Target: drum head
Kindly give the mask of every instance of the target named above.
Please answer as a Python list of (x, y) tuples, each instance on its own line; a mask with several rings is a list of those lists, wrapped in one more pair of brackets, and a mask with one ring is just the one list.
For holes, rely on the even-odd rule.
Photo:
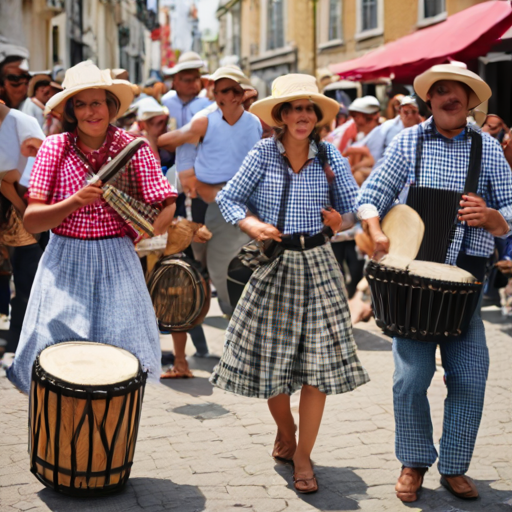
[(39, 362), (42, 369), (49, 374), (61, 380), (74, 384), (95, 386), (96, 385), (110, 385), (126, 381), (138, 375), (140, 366), (137, 358), (126, 350), (110, 345), (93, 342), (65, 342), (54, 345), (43, 350), (39, 357)]
[(472, 274), (458, 267), (450, 265), (439, 263), (419, 260), (415, 260), (410, 263), (408, 267), (409, 273), (416, 276), (443, 281), (457, 283), (475, 283), (477, 280)]

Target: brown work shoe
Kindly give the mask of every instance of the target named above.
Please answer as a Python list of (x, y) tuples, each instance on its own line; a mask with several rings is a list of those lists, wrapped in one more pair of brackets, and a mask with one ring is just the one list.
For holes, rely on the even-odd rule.
[(395, 487), (396, 495), (402, 502), (415, 502), (418, 498), (418, 493), (422, 486), (424, 475), (429, 468), (416, 468), (402, 467), (402, 471)]
[(441, 485), (447, 489), (451, 493), (455, 496), (462, 499), (471, 500), (477, 499), (479, 495), (477, 488), (472, 479), (465, 475), (460, 475), (450, 476), (442, 475), (440, 481)]

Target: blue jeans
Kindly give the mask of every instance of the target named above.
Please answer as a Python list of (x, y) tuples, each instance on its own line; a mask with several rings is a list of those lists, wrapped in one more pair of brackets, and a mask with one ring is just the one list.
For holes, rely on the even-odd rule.
[[(443, 431), (440, 446), (438, 469), (442, 475), (459, 475), (467, 472), (472, 456), (482, 414), (489, 361), (484, 328), (478, 307), (471, 321), (468, 332), (459, 339), (442, 342), (440, 347), (448, 394), (445, 401)], [(398, 338), (393, 339), (393, 351), (395, 366), (393, 391), (396, 432), (395, 448), (397, 457), (405, 467), (430, 467), (435, 461), (438, 455), (433, 440), (433, 432), (427, 392), (436, 369), (435, 360), (436, 343), (432, 343)]]

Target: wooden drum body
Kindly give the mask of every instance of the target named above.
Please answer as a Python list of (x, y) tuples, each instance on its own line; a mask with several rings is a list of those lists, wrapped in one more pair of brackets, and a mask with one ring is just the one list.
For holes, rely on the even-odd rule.
[(203, 321), (209, 309), (210, 304), (211, 292), (208, 280), (203, 275), (198, 263), (186, 257), (169, 256), (161, 258), (149, 275), (147, 284), (159, 324), (160, 329), (178, 332), (186, 332)]
[[(371, 291), (373, 307), (377, 325), (388, 335), (426, 341), (438, 342), (451, 337), (457, 337), (464, 333), (478, 304), (482, 284), (475, 282), (457, 282), (422, 276), (407, 269), (396, 269), (370, 260), (365, 271)], [(439, 264), (415, 261), (416, 264), (423, 263), (432, 267)]]
[(90, 342), (67, 342), (54, 345), (42, 351), (33, 366), (29, 413), (31, 470), (41, 482), (59, 492), (78, 497), (89, 497), (103, 495), (121, 490), (129, 477), (133, 460), (139, 424), (146, 377), (137, 358), (125, 350), (113, 346)]

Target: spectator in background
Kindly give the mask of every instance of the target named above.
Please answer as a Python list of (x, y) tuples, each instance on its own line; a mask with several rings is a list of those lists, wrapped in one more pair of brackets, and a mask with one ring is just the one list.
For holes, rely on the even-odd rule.
[(49, 72), (47, 73), (41, 73), (33, 74), (28, 86), (28, 98), (23, 104), (21, 111), (37, 120), (41, 127), (44, 127), (46, 117), (44, 113), (46, 103), (53, 95), (62, 90), (62, 86), (56, 82), (52, 81)]
[(482, 131), (487, 133), (497, 140), (502, 144), (506, 142), (510, 137), (509, 129), (503, 120), (498, 115), (494, 114), (488, 114), (482, 127)]
[(375, 162), (380, 158), (382, 150), (382, 143), (377, 129), (379, 125), (380, 108), (380, 104), (377, 98), (373, 96), (364, 96), (353, 101), (349, 107), (349, 111), (357, 130), (356, 140), (344, 151), (343, 156), (348, 158), (354, 177), (360, 186), (368, 176)]
[(28, 71), (28, 62), (29, 54), (28, 50), (22, 47), (11, 43), (5, 38), (0, 35), (0, 99), (10, 108), (20, 109), (27, 96), (28, 84), (31, 77)]

